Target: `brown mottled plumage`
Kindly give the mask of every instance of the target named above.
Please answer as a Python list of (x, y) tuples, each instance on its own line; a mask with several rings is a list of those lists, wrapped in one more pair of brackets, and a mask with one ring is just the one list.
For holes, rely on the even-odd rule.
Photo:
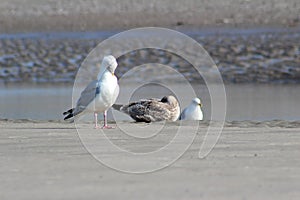
[(153, 99), (155, 98), (147, 99), (143, 99), (139, 101), (130, 103), (126, 105), (122, 105), (114, 104), (112, 107), (115, 109), (127, 114), (136, 121), (139, 122), (146, 122), (148, 123), (158, 121), (176, 121), (178, 118), (180, 114), (180, 109), (179, 104), (177, 100), (174, 96), (165, 96), (161, 99)]

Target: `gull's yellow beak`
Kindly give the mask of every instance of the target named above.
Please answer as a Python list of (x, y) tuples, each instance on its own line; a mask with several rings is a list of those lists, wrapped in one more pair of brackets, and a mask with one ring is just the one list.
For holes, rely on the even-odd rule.
[(113, 77), (114, 75), (114, 73), (112, 72)]
[(201, 107), (202, 107), (202, 104), (201, 103), (197, 104)]

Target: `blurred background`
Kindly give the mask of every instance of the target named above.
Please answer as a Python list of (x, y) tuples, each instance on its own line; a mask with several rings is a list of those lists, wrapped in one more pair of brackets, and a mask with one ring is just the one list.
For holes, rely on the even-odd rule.
[[(186, 34), (201, 44), (208, 52), (218, 67), (224, 80), (227, 97), (227, 120), (293, 120), (300, 120), (300, 0), (225, 0), (221, 1), (213, 0), (165, 0), (161, 1), (155, 0), (63, 0), (59, 1), (51, 0), (1, 0), (0, 5), (0, 118), (9, 119), (62, 120), (62, 112), (72, 106), (72, 88), (77, 71), (83, 61), (89, 53), (98, 43), (119, 32), (133, 28), (149, 26), (154, 26), (170, 28)], [(210, 118), (210, 97), (204, 82), (190, 70), (190, 64), (174, 55), (158, 50), (148, 49), (129, 53), (118, 58), (119, 66), (116, 73), (119, 77), (135, 66), (145, 63), (158, 63), (170, 66), (177, 70), (187, 78), (193, 86), (197, 95), (203, 100), (205, 120)], [(133, 95), (133, 99), (152, 96), (159, 98), (164, 94), (169, 92), (166, 88), (156, 85), (151, 85)], [(180, 104), (185, 107), (193, 97), (183, 91), (177, 95), (186, 97)], [(130, 91), (130, 84), (123, 86)], [(178, 84), (174, 78), (171, 84)], [(162, 74), (165, 79), (168, 74)]]

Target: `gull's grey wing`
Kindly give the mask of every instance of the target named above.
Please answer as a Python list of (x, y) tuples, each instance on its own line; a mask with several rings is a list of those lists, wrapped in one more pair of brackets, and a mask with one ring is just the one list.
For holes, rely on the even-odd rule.
[(187, 108), (185, 108), (182, 112), (179, 117), (179, 120), (183, 120), (185, 117), (185, 113)]
[(100, 93), (100, 85), (99, 85), (97, 80), (93, 81), (83, 90), (79, 99), (77, 102), (77, 104), (75, 110), (74, 115), (76, 115), (80, 113), (94, 100), (96, 95)]
[(119, 89), (120, 91), (118, 83), (117, 86), (114, 92), (113, 97), (113, 103), (115, 103), (115, 101), (116, 101), (119, 94)]

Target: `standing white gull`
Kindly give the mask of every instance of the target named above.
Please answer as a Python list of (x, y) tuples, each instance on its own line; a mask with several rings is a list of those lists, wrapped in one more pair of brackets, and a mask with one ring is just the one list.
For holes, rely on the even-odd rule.
[(201, 109), (202, 105), (202, 104), (199, 98), (194, 98), (188, 107), (185, 108), (182, 112), (179, 119), (182, 120), (203, 120), (203, 114)]
[(94, 112), (95, 128), (99, 128), (97, 121), (98, 121), (97, 117), (99, 113), (103, 113), (104, 117), (104, 124), (102, 128), (104, 129), (109, 128), (113, 128), (107, 125), (107, 111), (115, 102), (118, 96), (119, 92), (119, 87), (117, 78), (114, 74), (118, 64), (114, 56), (110, 55), (104, 57), (101, 66), (100, 72), (98, 75), (97, 80), (91, 82), (83, 91), (77, 103), (75, 108), (70, 109), (62, 114), (66, 115), (64, 120), (68, 119), (72, 117), (90, 112)]
[(113, 108), (122, 112), (128, 115), (136, 121), (139, 122), (144, 122), (148, 123), (158, 121), (176, 121), (178, 118), (180, 114), (180, 108), (177, 99), (173, 96), (165, 96), (161, 99), (157, 99), (153, 98), (149, 99), (143, 99), (139, 101), (130, 103), (126, 105), (121, 105), (115, 104), (114, 103)]

